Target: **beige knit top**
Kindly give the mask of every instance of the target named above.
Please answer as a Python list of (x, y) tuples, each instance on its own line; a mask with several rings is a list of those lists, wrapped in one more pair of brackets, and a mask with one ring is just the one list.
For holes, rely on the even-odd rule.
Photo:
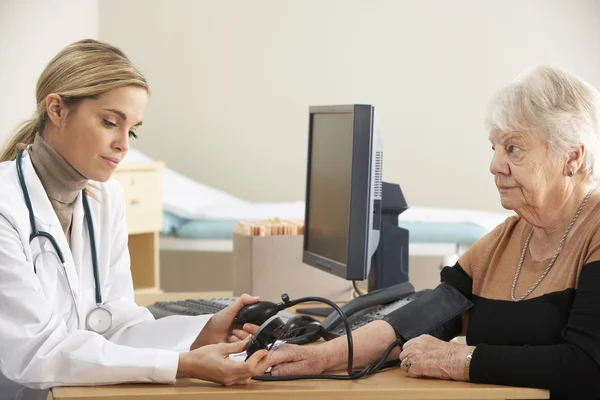
[(68, 242), (70, 246), (71, 229), (73, 213), (75, 201), (80, 192), (86, 187), (88, 180), (76, 170), (64, 159), (38, 134), (35, 138), (33, 145), (28, 148), (28, 152), (30, 156), (34, 168), (47, 194), (53, 208), (57, 215)]

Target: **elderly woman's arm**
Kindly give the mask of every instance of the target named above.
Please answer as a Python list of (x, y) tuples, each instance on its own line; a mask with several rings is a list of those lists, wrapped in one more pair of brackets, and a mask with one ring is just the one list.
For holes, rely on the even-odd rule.
[[(347, 338), (345, 336), (317, 345), (302, 346), (285, 344), (278, 347), (270, 354), (270, 363), (273, 367), (270, 373), (274, 376), (286, 376), (295, 375), (318, 374), (324, 371), (338, 371), (346, 369), (348, 362), (348, 349)], [(387, 348), (397, 340), (396, 333), (390, 324), (382, 320), (378, 320), (370, 323), (352, 332), (354, 344), (353, 351), (353, 368), (356, 369), (377, 363), (381, 358)], [(387, 361), (396, 360), (401, 352), (397, 346), (388, 357)]]
[[(378, 362), (388, 347), (399, 339), (403, 342), (424, 332), (443, 340), (452, 339), (460, 333), (468, 309), (472, 303), (458, 290), (451, 285), (443, 283), (433, 290), (422, 293), (409, 304), (399, 308), (386, 316), (384, 320), (374, 321), (352, 332), (353, 342), (353, 367), (360, 367)], [(283, 345), (277, 348), (272, 354), (273, 375), (315, 374), (327, 370), (343, 370), (348, 364), (348, 349), (347, 338), (344, 336), (318, 346), (306, 346), (306, 347)], [(395, 348), (389, 356), (388, 360), (398, 359), (399, 348)]]
[[(374, 321), (358, 329), (353, 332), (353, 340), (354, 344), (353, 353), (353, 367), (361, 367), (378, 362), (387, 348), (398, 339), (392, 326), (387, 322), (381, 320)], [(323, 365), (325, 370), (342, 370), (347, 367), (348, 357), (348, 346), (346, 337), (343, 336), (319, 346), (322, 358), (326, 359)], [(400, 353), (399, 346), (392, 350), (387, 361), (397, 359)], [(463, 324), (468, 320), (468, 310), (461, 314), (460, 318)]]
[(568, 323), (563, 332), (562, 343), (546, 346), (496, 346), (481, 344), (476, 347), (470, 366), (470, 377), (472, 382), (499, 384), (550, 389), (554, 391), (570, 391), (576, 389), (588, 392), (600, 393), (600, 367), (600, 260), (585, 265), (582, 271), (570, 313)]
[[(327, 370), (343, 370), (347, 367), (348, 359), (348, 352), (347, 339), (345, 336), (317, 345), (302, 346), (283, 344), (270, 353), (270, 363), (273, 367), (270, 375), (281, 376), (317, 374)], [(389, 324), (383, 321), (374, 321), (356, 330), (352, 334), (354, 345), (353, 367), (357, 368), (378, 362), (387, 347), (396, 340), (395, 332)], [(400, 351), (396, 348), (387, 360), (392, 360), (398, 357)]]

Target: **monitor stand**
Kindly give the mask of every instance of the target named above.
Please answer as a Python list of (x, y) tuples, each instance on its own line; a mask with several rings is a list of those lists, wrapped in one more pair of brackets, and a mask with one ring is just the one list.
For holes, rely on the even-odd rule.
[[(409, 231), (398, 226), (398, 215), (409, 208), (398, 184), (382, 182), (382, 208), (380, 241), (372, 260), (372, 266), (369, 272), (368, 281), (368, 288), (369, 292), (409, 281), (409, 272), (408, 268), (409, 256)], [(296, 309), (296, 313), (322, 317), (326, 317), (334, 310), (330, 307), (320, 307), (316, 308), (302, 308)]]

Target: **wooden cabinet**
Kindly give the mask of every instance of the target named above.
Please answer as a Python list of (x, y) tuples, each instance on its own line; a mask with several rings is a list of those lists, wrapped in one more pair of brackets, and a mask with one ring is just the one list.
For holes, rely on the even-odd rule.
[(161, 173), (163, 164), (159, 162), (131, 164), (121, 164), (112, 176), (120, 182), (123, 188), (126, 207), (128, 232), (129, 236), (129, 248), (134, 289), (136, 294), (162, 294), (160, 287), (159, 236), (162, 226), (162, 196)]

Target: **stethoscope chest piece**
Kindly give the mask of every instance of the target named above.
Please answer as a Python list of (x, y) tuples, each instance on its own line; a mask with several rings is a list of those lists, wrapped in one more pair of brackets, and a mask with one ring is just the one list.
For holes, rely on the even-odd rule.
[(112, 313), (107, 309), (101, 306), (97, 306), (89, 312), (86, 318), (86, 328), (91, 331), (95, 332), (99, 334), (104, 334), (109, 330), (112, 325), (113, 319)]

